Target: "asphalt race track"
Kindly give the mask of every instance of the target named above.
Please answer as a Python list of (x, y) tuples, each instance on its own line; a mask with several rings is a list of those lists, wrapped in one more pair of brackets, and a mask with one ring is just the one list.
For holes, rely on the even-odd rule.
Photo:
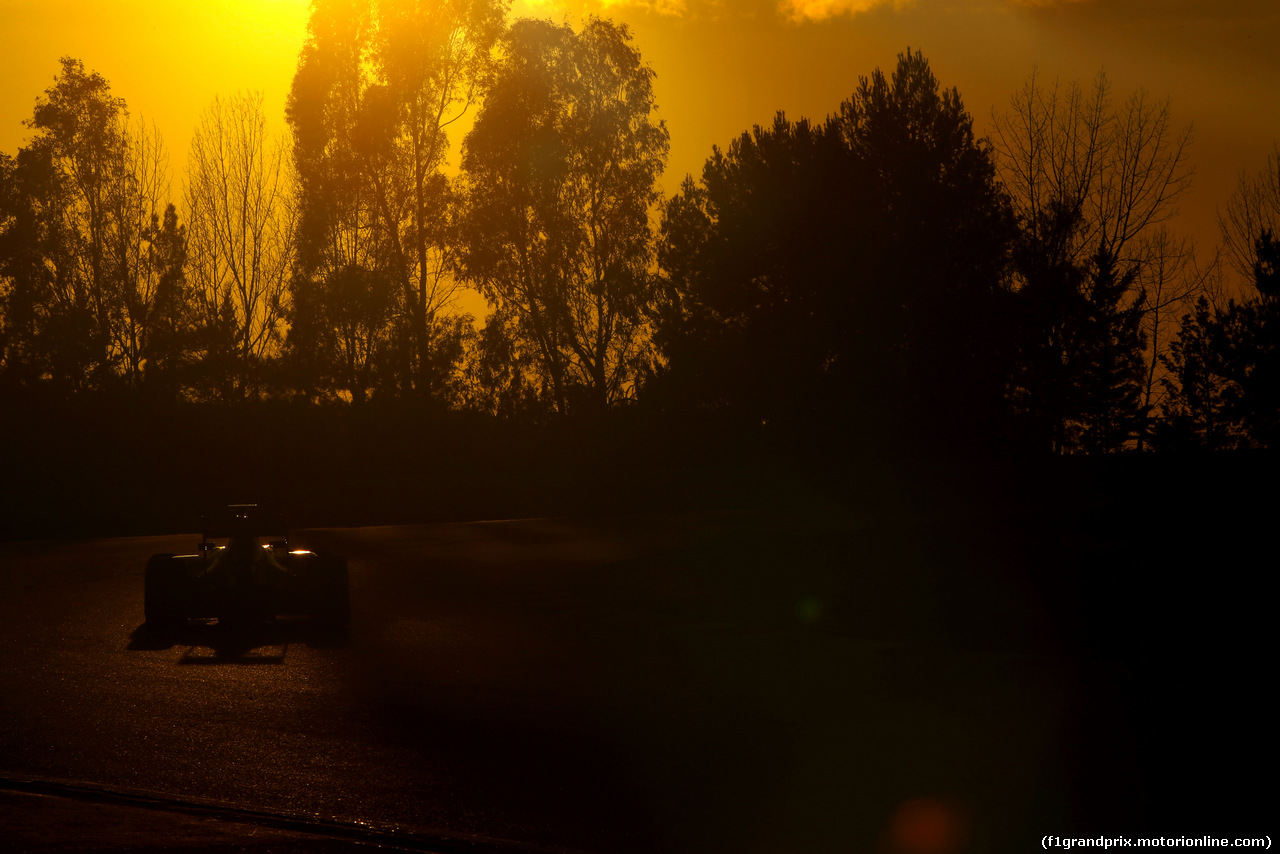
[[(1127, 816), (1181, 814), (1183, 804), (1161, 805), (1171, 762), (1150, 735), (1180, 728), (1181, 718), (1153, 725), (1159, 667), (1137, 653), (1100, 654), (1062, 637), (1053, 604), (1019, 573), (1025, 553), (975, 553), (910, 519), (870, 519), (830, 510), (803, 514), (723, 513), (483, 522), (297, 532), (296, 542), (335, 549), (349, 557), (354, 617), (348, 637), (316, 635), (304, 623), (280, 623), (246, 635), (195, 624), (171, 640), (151, 637), (142, 625), (143, 564), (152, 552), (189, 550), (197, 536), (0, 544), (0, 778), (31, 777), (413, 831), (423, 838), (589, 852), (1029, 851), (1044, 834), (1120, 834)], [(1231, 765), (1210, 768), (1184, 732), (1181, 755), (1203, 791), (1238, 784)], [(1191, 824), (1167, 833), (1247, 833), (1249, 829)]]

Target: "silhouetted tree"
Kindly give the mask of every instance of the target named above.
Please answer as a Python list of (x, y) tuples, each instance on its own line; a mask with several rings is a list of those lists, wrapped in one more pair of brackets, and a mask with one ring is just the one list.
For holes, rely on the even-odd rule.
[(201, 309), (210, 393), (240, 398), (256, 393), (262, 360), (276, 352), (282, 339), (293, 250), (294, 208), (283, 142), (269, 137), (260, 95), (242, 94), (225, 100), (216, 98), (205, 113), (191, 141), (186, 192), (188, 277)]
[[(383, 387), (426, 397), (447, 397), (451, 366), (440, 355), (454, 351), (454, 321), (446, 316), (460, 291), (450, 259), (449, 235), (454, 199), (444, 168), (449, 144), (448, 129), (473, 106), (506, 14), (502, 0), (451, 0), (429, 3), (418, 0), (326, 0), (313, 5), (309, 29), (289, 99), (288, 117), (295, 134), (294, 154), (300, 181), (299, 275), (294, 278), (295, 299), (308, 301), (300, 292), (350, 268), (364, 269), (393, 282), (397, 288), (385, 314)], [(311, 304), (339, 308), (332, 294)]]
[(1230, 264), (1247, 283), (1255, 283), (1254, 266), (1259, 260), (1256, 244), (1260, 235), (1280, 235), (1280, 144), (1273, 148), (1261, 172), (1251, 178), (1242, 173), (1236, 190), (1228, 202), (1225, 213), (1219, 212), (1219, 221), (1226, 255)]
[(8, 385), (30, 386), (47, 381), (60, 389), (77, 390), (87, 382), (86, 374), (105, 357), (105, 343), (95, 338), (87, 287), (75, 276), (74, 236), (61, 212), (69, 203), (66, 184), (48, 146), (35, 146), (19, 150), (16, 159), (3, 155), (3, 215), (0, 222), (0, 274), (3, 278), (4, 375)]
[(536, 420), (550, 412), (554, 405), (545, 386), (539, 383), (540, 372), (530, 356), (518, 347), (515, 321), (498, 309), (490, 314), (484, 326), (478, 332), (473, 329), (463, 338), (464, 352), (459, 373), (461, 404), (464, 408), (497, 416), (509, 421)]
[(921, 53), (902, 54), (891, 78), (877, 71), (842, 105), (840, 114), (819, 127), (778, 114), (771, 128), (756, 128), (707, 160), (700, 185), (688, 180), (664, 210), (661, 262), (669, 283), (658, 309), (658, 339), (668, 363), (658, 369), (658, 388), (728, 405), (755, 420), (789, 420), (810, 425), (819, 419), (860, 426), (874, 441), (969, 447), (1006, 436), (1003, 395), (1008, 370), (1006, 265), (1013, 220), (996, 182), (989, 147), (977, 137), (957, 91), (941, 89)]
[(538, 363), (561, 413), (577, 403), (599, 408), (629, 395), (647, 355), (648, 335), (643, 312), (653, 296), (651, 209), (657, 198), (656, 181), (664, 166), (668, 145), (667, 128), (653, 117), (652, 70), (643, 63), (625, 27), (591, 17), (579, 32), (544, 21), (518, 20), (507, 35), (488, 95), (464, 146), (465, 203), (460, 223), (460, 268), (498, 310), (514, 321), (520, 348)]
[(1008, 200), (997, 183), (992, 149), (986, 140), (978, 140), (957, 89), (942, 89), (921, 53), (906, 51), (888, 80), (878, 69), (841, 108), (838, 124), (850, 150), (868, 173), (876, 207), (869, 221), (869, 310), (882, 331), (894, 336), (883, 340), (889, 362), (900, 366), (906, 416), (935, 439), (958, 432), (967, 443), (1005, 439), (1004, 393), (1008, 369), (1008, 250), (1012, 229)]
[(155, 325), (163, 322), (157, 301), (163, 269), (157, 265), (160, 214), (168, 186), (167, 158), (158, 136), (143, 123), (129, 127), (124, 101), (112, 95), (106, 80), (70, 57), (63, 59), (60, 75), (37, 103), (29, 125), (37, 133), (16, 159), (6, 159), (3, 266), (7, 280), (5, 370), (11, 379), (22, 374), (27, 382), (46, 381), (69, 390), (103, 387), (121, 379), (135, 385), (141, 380), (147, 339)]
[(1145, 340), (1141, 329), (1145, 294), (1129, 297), (1138, 271), (1132, 267), (1119, 271), (1117, 260), (1106, 248), (1099, 248), (1090, 261), (1091, 276), (1086, 286), (1085, 313), (1079, 352), (1081, 358), (1078, 373), (1069, 379), (1078, 384), (1080, 408), (1075, 418), (1068, 420), (1069, 428), (1080, 431), (1071, 439), (1087, 452), (1115, 452), (1140, 433), (1146, 413), (1143, 404)]
[(47, 210), (45, 215), (60, 217), (70, 243), (66, 257), (74, 267), (54, 280), (60, 283), (51, 319), (66, 332), (79, 331), (91, 345), (94, 354), (77, 366), (64, 363), (64, 371), (86, 372), (72, 382), (79, 386), (90, 380), (99, 385), (112, 372), (111, 333), (112, 296), (110, 251), (112, 222), (113, 197), (121, 191), (120, 150), (126, 145), (122, 130), (125, 102), (111, 94), (108, 82), (96, 73), (87, 73), (80, 61), (64, 56), (60, 75), (38, 104), (28, 125), (40, 133), (31, 146), (46, 148), (64, 194), (60, 207)]
[(119, 180), (110, 196), (107, 217), (110, 224), (106, 283), (110, 291), (109, 306), (112, 354), (118, 354), (118, 370), (129, 384), (135, 386), (142, 381), (144, 354), (152, 324), (158, 322), (156, 307), (157, 288), (164, 270), (156, 264), (160, 259), (153, 242), (169, 193), (167, 154), (157, 132), (140, 121), (133, 127), (124, 126), (121, 131), (122, 143), (115, 152), (116, 162), (112, 167)]
[(1239, 308), (1232, 303), (1222, 315), (1215, 311), (1206, 297), (1201, 296), (1190, 313), (1184, 316), (1179, 330), (1163, 360), (1169, 372), (1163, 379), (1168, 400), (1165, 409), (1165, 418), (1156, 437), (1157, 443), (1164, 448), (1198, 446), (1214, 449), (1247, 447), (1248, 439), (1238, 417), (1241, 394), (1240, 376), (1236, 367), (1243, 337)]
[(1191, 130), (1173, 128), (1170, 102), (1154, 103), (1144, 91), (1136, 90), (1119, 108), (1112, 103), (1110, 81), (1100, 73), (1087, 93), (1077, 83), (1045, 89), (1033, 73), (1022, 90), (1012, 98), (1010, 112), (994, 116), (996, 150), (999, 156), (1000, 177), (1009, 191), (1019, 222), (1034, 244), (1055, 260), (1081, 264), (1102, 245), (1123, 264), (1144, 259), (1143, 238), (1176, 213), (1175, 202), (1190, 187), (1192, 172), (1186, 162)]
[(334, 271), (322, 281), (310, 280), (304, 287), (295, 287), (290, 317), (291, 323), (288, 340), (288, 360), (298, 374), (299, 385), (313, 392), (345, 392), (355, 404), (364, 402), (371, 391), (380, 385), (379, 373), (389, 373), (392, 343), (388, 319), (393, 307), (395, 284), (385, 275), (353, 265)]
[[(1167, 369), (1165, 359), (1178, 328), (1179, 319), (1188, 313), (1200, 297), (1219, 301), (1223, 280), (1220, 259), (1216, 256), (1205, 267), (1197, 263), (1195, 245), (1187, 238), (1175, 238), (1163, 225), (1151, 235), (1142, 268), (1143, 276), (1142, 332), (1146, 343), (1146, 367), (1141, 406), (1150, 419), (1163, 417), (1166, 385), (1162, 380)], [(1145, 449), (1149, 431), (1146, 424), (1138, 436), (1138, 450)]]
[(145, 235), (147, 250), (145, 265), (150, 290), (137, 302), (137, 314), (145, 320), (139, 340), (139, 365), (143, 370), (144, 381), (158, 397), (171, 400), (179, 397), (184, 387), (190, 384), (193, 366), (196, 331), (200, 319), (197, 306), (186, 280), (186, 228), (179, 224), (176, 206), (168, 204), (161, 219), (154, 214)]
[(1255, 244), (1255, 261), (1253, 265), (1253, 283), (1264, 300), (1274, 302), (1280, 299), (1280, 241), (1268, 227), (1262, 231)]
[[(1010, 112), (995, 116), (995, 137), (1001, 179), (1009, 191), (1021, 231), (1014, 255), (1022, 338), (1018, 385), (1013, 393), (1025, 421), (1036, 426), (1042, 443), (1055, 451), (1120, 449), (1113, 434), (1117, 424), (1125, 424), (1135, 439), (1143, 435), (1143, 420), (1133, 421), (1133, 412), (1103, 414), (1089, 389), (1096, 389), (1097, 353), (1106, 352), (1121, 360), (1112, 367), (1127, 375), (1134, 358), (1114, 351), (1123, 341), (1142, 350), (1160, 344), (1160, 314), (1183, 305), (1202, 285), (1205, 277), (1189, 273), (1187, 265), (1169, 264), (1170, 239), (1160, 226), (1176, 212), (1175, 201), (1189, 188), (1192, 174), (1185, 161), (1191, 130), (1174, 130), (1169, 102), (1155, 103), (1139, 89), (1118, 108), (1112, 103), (1109, 80), (1101, 73), (1087, 92), (1076, 84), (1044, 88), (1034, 73), (1012, 100)], [(1134, 337), (1127, 332), (1135, 313), (1151, 335)], [(1145, 412), (1150, 402), (1146, 394), (1137, 411)], [(1155, 380), (1148, 369), (1148, 389)], [(1115, 287), (1127, 288), (1117, 297)]]
[(702, 411), (726, 408), (754, 421), (785, 418), (812, 419), (831, 406), (836, 374), (854, 366), (850, 332), (857, 321), (853, 309), (860, 210), (848, 203), (862, 196), (857, 170), (833, 124), (814, 127), (806, 120), (792, 123), (780, 112), (770, 127), (757, 127), (733, 141), (725, 152), (715, 147), (697, 183), (689, 176), (663, 209), (658, 259), (665, 276), (655, 304), (655, 337), (663, 356), (646, 394), (672, 397)]
[(1254, 267), (1254, 283), (1259, 295), (1249, 306), (1251, 310), (1247, 316), (1254, 331), (1251, 358), (1252, 363), (1243, 383), (1243, 419), (1255, 442), (1269, 448), (1280, 447), (1280, 244), (1269, 230), (1263, 230), (1256, 244), (1257, 257)]
[(1253, 272), (1254, 296), (1240, 303), (1230, 299), (1225, 307), (1215, 308), (1203, 296), (1186, 317), (1165, 361), (1170, 375), (1164, 379), (1169, 399), (1164, 434), (1159, 437), (1166, 446), (1180, 447), (1190, 445), (1212, 448), (1280, 447), (1280, 290), (1276, 277), (1280, 247), (1265, 229), (1255, 241)]
[(1027, 251), (1022, 243), (1016, 252), (1023, 283), (1017, 299), (1017, 328), (1021, 348), (1012, 396), (1034, 437), (1057, 453), (1072, 451), (1116, 452), (1142, 434), (1147, 411), (1144, 320), (1145, 294), (1134, 288), (1137, 267), (1121, 268), (1117, 259), (1101, 246), (1084, 265), (1062, 262), (1052, 266), (1044, 255)]

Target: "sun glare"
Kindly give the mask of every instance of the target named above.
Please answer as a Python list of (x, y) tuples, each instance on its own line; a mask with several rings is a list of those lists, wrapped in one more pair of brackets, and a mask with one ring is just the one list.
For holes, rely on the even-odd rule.
[(300, 25), (304, 26), (309, 15), (309, 0), (224, 0), (228, 11), (240, 18), (244, 23), (246, 30), (254, 32), (260, 37), (293, 39)]
[(308, 0), (222, 0), (214, 8), (219, 9), (225, 17), (225, 31), (234, 39), (239, 41), (238, 48), (260, 51), (281, 51), (294, 56), (301, 45), (310, 11)]

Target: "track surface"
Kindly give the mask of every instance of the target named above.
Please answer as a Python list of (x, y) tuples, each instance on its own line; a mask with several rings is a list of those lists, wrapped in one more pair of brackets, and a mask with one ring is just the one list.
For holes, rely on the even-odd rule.
[(1044, 602), (1018, 577), (1016, 556), (996, 560), (959, 590), (945, 568), (959, 559), (940, 543), (923, 544), (912, 521), (873, 521), (832, 510), (808, 515), (719, 514), (532, 520), (300, 532), (295, 541), (337, 549), (350, 560), (354, 617), (349, 639), (317, 637), (301, 624), (281, 624), (249, 637), (196, 625), (171, 642), (149, 637), (142, 626), (142, 569), (150, 553), (191, 549), (195, 536), (0, 545), (0, 775), (31, 775), (414, 830), (453, 839), (495, 840), (589, 852), (907, 850), (922, 839), (942, 845), (914, 850), (1029, 850), (1044, 835), (1120, 833), (1107, 822), (1153, 792), (1130, 734), (1146, 708), (1125, 674), (1062, 649), (1048, 628)]

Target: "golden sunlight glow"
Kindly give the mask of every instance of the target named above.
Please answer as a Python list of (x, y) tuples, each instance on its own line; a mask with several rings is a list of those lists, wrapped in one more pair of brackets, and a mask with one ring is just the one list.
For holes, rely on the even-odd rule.
[(12, 153), (29, 135), (20, 123), (30, 117), (34, 102), (52, 83), (61, 56), (74, 56), (109, 80), (113, 93), (126, 99), (131, 116), (158, 124), (178, 181), (186, 164), (187, 141), (202, 112), (214, 98), (248, 90), (262, 92), (276, 129), (283, 127), (283, 106), (305, 35), (310, 0), (208, 0), (202, 3), (169, 4), (162, 15), (146, 0), (112, 0), (108, 2), (81, 2), (77, 0), (48, 0), (39, 4), (20, 2), (0, 32), (0, 49), (6, 79), (0, 88), (0, 149)]
[(818, 21), (837, 16), (856, 14), (869, 11), (875, 8), (889, 6), (896, 8), (902, 8), (911, 4), (912, 0), (781, 0), (780, 10), (793, 21)]

